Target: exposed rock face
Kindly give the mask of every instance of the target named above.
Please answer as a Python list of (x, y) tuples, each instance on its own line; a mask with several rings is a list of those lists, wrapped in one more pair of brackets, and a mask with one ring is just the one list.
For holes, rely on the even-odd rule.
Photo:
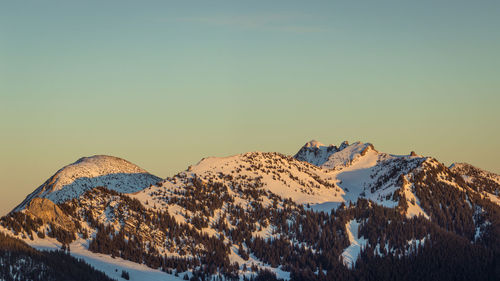
[(361, 151), (360, 155), (363, 156), (364, 156), (371, 150), (376, 151), (373, 145), (371, 144), (367, 144), (365, 148)]
[(68, 217), (58, 206), (48, 199), (44, 198), (34, 198), (28, 205), (26, 209), (26, 213), (36, 218), (40, 218), (44, 223), (52, 223), (66, 230), (72, 231), (75, 230), (75, 226), (71, 218)]
[(343, 141), (340, 146), (338, 150), (342, 150), (349, 146), (349, 142), (347, 141)]
[(311, 140), (302, 147), (294, 157), (301, 161), (305, 161), (317, 166), (320, 166), (326, 162), (331, 154), (340, 151), (335, 145), (330, 145), (326, 146), (318, 141)]
[(372, 144), (366, 143), (356, 142), (350, 145), (347, 141), (342, 142), (340, 146), (330, 145), (326, 146), (319, 142), (314, 140), (312, 140), (303, 146), (294, 157), (299, 160), (308, 162), (313, 165), (328, 169), (340, 168), (344, 168), (350, 165), (355, 159), (365, 155), (371, 151), (377, 152)]

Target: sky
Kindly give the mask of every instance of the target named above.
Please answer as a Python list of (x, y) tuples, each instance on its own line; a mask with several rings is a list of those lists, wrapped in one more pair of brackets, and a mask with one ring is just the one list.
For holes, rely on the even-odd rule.
[(318, 1), (16, 1), (0, 0), (0, 192), (0, 215), (5, 214), (59, 169), (83, 156), (106, 154), (124, 158), (161, 177), (170, 176), (208, 156), (224, 156), (251, 151), (273, 151), (291, 155), (310, 139), (337, 144), (344, 140), (370, 142), (380, 151), (397, 154), (407, 154), (412, 150), (426, 156), (431, 156), (448, 165), (454, 162), (466, 162), (500, 174), (500, 52), (500, 1), (429, 0), (415, 1), (396, 0)]

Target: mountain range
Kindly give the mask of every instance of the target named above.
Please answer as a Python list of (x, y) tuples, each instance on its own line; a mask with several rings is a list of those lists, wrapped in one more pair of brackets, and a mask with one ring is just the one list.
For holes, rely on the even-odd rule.
[(407, 155), (394, 155), (378, 151), (373, 144), (358, 142), (350, 144), (346, 141), (337, 146), (310, 140), (293, 157), (273, 152), (250, 152), (227, 157), (209, 157), (175, 175), (162, 179), (123, 159), (101, 155), (82, 158), (58, 171), (8, 214), (0, 219), (0, 245), (24, 245), (17, 247), (0, 247), (0, 280), (80, 280), (66, 275), (57, 275), (53, 265), (40, 265), (47, 274), (35, 275), (18, 260), (40, 263), (38, 256), (60, 253), (57, 258), (78, 269), (91, 268), (96, 281), (104, 278), (134, 280), (456, 280), (500, 280), (500, 176), (465, 163), (456, 163), (448, 167), (433, 157), (424, 157), (412, 151)]

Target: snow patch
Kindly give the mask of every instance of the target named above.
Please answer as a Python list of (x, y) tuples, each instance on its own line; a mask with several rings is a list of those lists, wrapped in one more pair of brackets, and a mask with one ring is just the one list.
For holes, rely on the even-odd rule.
[(410, 218), (421, 215), (428, 219), (430, 218), (425, 212), (420, 205), (420, 201), (413, 191), (413, 184), (409, 183), (406, 179), (406, 177), (405, 176), (405, 181), (402, 188), (403, 188), (404, 197), (406, 198), (408, 205), (408, 207), (406, 213), (406, 218)]
[[(185, 273), (180, 273), (178, 277), (166, 273), (155, 269), (150, 268), (145, 265), (136, 263), (119, 258), (112, 258), (111, 256), (92, 252), (86, 249), (85, 245), (87, 244), (87, 240), (78, 239), (70, 244), (70, 254), (75, 257), (83, 260), (98, 270), (103, 272), (111, 278), (118, 280), (122, 280), (121, 275), (123, 270), (129, 273), (131, 281), (171, 281), (181, 280)], [(24, 240), (26, 242), (31, 246), (39, 250), (49, 250), (51, 251), (60, 249), (61, 244), (57, 241), (55, 239), (47, 237), (43, 239), (35, 239), (34, 241)]]
[(343, 263), (351, 269), (354, 267), (355, 263), (364, 247), (367, 245), (368, 240), (364, 238), (358, 237), (358, 232), (360, 223), (355, 220), (350, 220), (346, 225), (347, 232), (349, 240), (351, 244), (342, 252), (341, 256)]

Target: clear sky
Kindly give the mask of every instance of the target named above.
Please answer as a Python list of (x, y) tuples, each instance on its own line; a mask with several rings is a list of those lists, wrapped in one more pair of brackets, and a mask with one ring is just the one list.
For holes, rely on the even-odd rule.
[(395, 1), (123, 1), (4, 1), (0, 3), (0, 215), (4, 214), (61, 167), (85, 156), (104, 154), (122, 157), (162, 177), (170, 176), (207, 156), (222, 156), (256, 150), (293, 154), (309, 139), (338, 144), (343, 140), (372, 142), (380, 151), (404, 155), (413, 150), (420, 154), (435, 157), (446, 164), (467, 162), (500, 174), (500, 2), (451, 0)]

